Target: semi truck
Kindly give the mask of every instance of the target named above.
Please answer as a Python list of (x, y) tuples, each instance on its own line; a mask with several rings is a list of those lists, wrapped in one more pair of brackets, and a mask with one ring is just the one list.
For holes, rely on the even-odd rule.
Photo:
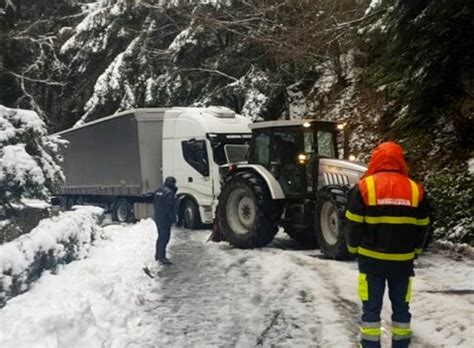
[(69, 129), (56, 134), (69, 142), (61, 151), (63, 158), (63, 168), (66, 179), (56, 192), (56, 196), (64, 210), (78, 204), (95, 204), (103, 206), (112, 212), (113, 219), (120, 222), (127, 222), (154, 216), (152, 200), (153, 193), (168, 175), (177, 178), (178, 194), (177, 212), (179, 222), (187, 228), (196, 229), (202, 225), (212, 223), (215, 208), (221, 187), (220, 166), (245, 160), (251, 137), (249, 126), (250, 120), (225, 107), (212, 106), (199, 108), (187, 107), (155, 108), (144, 108), (125, 111), (87, 123), (78, 127)]

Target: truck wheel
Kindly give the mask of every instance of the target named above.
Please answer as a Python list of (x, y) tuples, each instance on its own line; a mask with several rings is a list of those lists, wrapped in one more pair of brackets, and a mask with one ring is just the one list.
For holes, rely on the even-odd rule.
[(191, 199), (187, 199), (184, 203), (183, 212), (183, 227), (189, 229), (194, 230), (199, 229), (202, 225), (198, 206)]
[(112, 219), (115, 221), (123, 223), (132, 221), (132, 212), (131, 205), (124, 199), (119, 199), (114, 203), (112, 211)]
[(60, 210), (62, 211), (66, 211), (71, 209), (73, 204), (73, 198), (68, 196), (60, 196), (59, 201)]
[(232, 245), (239, 248), (248, 248), (263, 247), (272, 241), (278, 229), (278, 224), (282, 211), (280, 203), (272, 199), (266, 184), (260, 177), (251, 172), (239, 172), (228, 178), (223, 188), (220, 196), (217, 210), (219, 227), (225, 239)]
[(324, 188), (319, 191), (317, 196), (315, 230), (320, 249), (327, 258), (341, 260), (351, 259), (351, 255), (348, 252), (343, 231), (344, 225), (344, 215), (347, 203), (347, 197), (343, 190), (334, 192)]
[(78, 196), (76, 197), (75, 197), (74, 201), (74, 205), (86, 205), (85, 200), (83, 196)]

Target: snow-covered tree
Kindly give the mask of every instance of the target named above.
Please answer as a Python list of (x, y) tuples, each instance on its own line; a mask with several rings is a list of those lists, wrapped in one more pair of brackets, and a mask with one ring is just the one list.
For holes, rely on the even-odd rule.
[(44, 123), (34, 111), (7, 108), (0, 105), (0, 205), (8, 210), (12, 210), (12, 204), (17, 203), (23, 198), (37, 198), (42, 199), (47, 198), (56, 185), (63, 179), (63, 174), (58, 162), (58, 145), (62, 142), (59, 138), (47, 137), (47, 131)]

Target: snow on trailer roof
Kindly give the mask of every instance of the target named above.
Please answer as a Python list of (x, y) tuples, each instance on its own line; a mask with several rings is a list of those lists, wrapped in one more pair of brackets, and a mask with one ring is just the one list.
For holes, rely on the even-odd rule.
[(311, 125), (313, 123), (317, 123), (323, 125), (328, 125), (336, 127), (341, 124), (333, 121), (323, 121), (311, 119), (303, 119), (301, 120), (286, 120), (270, 121), (256, 122), (250, 125), (251, 130), (252, 129), (271, 128), (278, 127), (301, 126), (307, 124)]

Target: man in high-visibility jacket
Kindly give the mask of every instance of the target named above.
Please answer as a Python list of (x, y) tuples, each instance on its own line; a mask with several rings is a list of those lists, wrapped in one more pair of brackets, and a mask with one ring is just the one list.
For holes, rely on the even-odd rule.
[(413, 264), (415, 257), (421, 254), (429, 223), (426, 196), (422, 187), (408, 177), (408, 168), (403, 155), (403, 149), (395, 142), (386, 142), (377, 146), (372, 155), (368, 170), (351, 192), (346, 215), (346, 226), (345, 233), (349, 252), (357, 254), (359, 266), (359, 295), (362, 301), (363, 309), (361, 329), (361, 347), (380, 347), (381, 323), (380, 315), (386, 283), (392, 305), (392, 347), (408, 347), (411, 337), (409, 303), (411, 299), (412, 281), (414, 275)]

